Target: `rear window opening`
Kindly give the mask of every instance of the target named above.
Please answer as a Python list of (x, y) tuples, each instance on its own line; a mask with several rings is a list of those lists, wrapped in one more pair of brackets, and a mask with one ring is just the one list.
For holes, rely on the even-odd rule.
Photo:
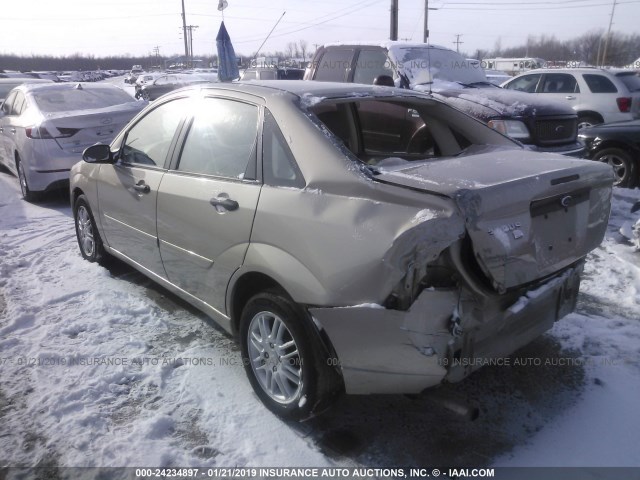
[(360, 161), (370, 166), (389, 167), (403, 165), (408, 162), (430, 160), (457, 156), (473, 145), (496, 145), (516, 148), (518, 144), (489, 128), (480, 122), (445, 105), (435, 102), (420, 102), (374, 99), (347, 101), (325, 101), (310, 108), (320, 122)]

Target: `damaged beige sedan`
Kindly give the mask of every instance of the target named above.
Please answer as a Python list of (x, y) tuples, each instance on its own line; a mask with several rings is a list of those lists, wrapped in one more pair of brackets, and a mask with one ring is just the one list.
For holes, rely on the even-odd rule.
[(472, 118), (428, 96), (414, 92), (380, 87), (296, 81), (204, 85), (173, 92), (144, 109), (110, 144), (90, 147), (71, 171), (71, 199), (81, 253), (88, 261), (102, 261), (111, 256), (120, 258), (203, 311), (239, 340), (247, 375), (255, 391), (267, 407), (283, 417), (302, 419), (326, 407), (338, 394), (417, 393), (441, 383), (460, 381), (488, 359), (508, 355), (539, 336), (575, 307), (585, 256), (601, 243), (608, 221), (613, 175), (608, 165), (529, 151)]

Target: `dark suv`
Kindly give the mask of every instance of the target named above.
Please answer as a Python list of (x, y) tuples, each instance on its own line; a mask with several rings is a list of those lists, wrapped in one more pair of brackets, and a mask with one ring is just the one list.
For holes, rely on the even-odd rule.
[(320, 47), (317, 51), (305, 74), (305, 80), (347, 82), (401, 87), (426, 92), (477, 118), (497, 130), (538, 151), (559, 153), (574, 156), (582, 156), (585, 147), (577, 138), (577, 116), (571, 108), (558, 102), (534, 98), (526, 93), (507, 91), (490, 83), (478, 62), (468, 60), (452, 50), (436, 46), (389, 41), (381, 44), (336, 44)]

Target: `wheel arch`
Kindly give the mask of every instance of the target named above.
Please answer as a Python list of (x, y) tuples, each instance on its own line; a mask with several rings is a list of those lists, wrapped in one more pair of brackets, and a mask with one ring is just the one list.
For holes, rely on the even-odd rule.
[(244, 307), (250, 298), (261, 292), (269, 290), (276, 290), (285, 294), (290, 297), (287, 291), (274, 279), (268, 275), (257, 271), (250, 271), (243, 274), (236, 279), (231, 288), (231, 292), (227, 302), (229, 315), (231, 322), (232, 334), (238, 335), (241, 314)]
[(601, 122), (599, 123), (604, 123), (604, 119), (602, 115), (599, 113), (595, 111), (589, 110), (579, 110), (581, 111), (577, 111), (578, 118), (583, 117), (592, 117), (596, 118)]
[(637, 166), (640, 162), (640, 149), (621, 141), (613, 139), (603, 139), (597, 144), (597, 148), (593, 150), (591, 156), (593, 157), (602, 150), (610, 148), (617, 148), (629, 152), (634, 162)]

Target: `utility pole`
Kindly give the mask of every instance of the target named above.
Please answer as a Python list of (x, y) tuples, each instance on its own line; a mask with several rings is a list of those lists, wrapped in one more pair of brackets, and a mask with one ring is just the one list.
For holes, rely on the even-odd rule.
[(390, 21), (390, 40), (394, 41), (398, 39), (398, 0), (391, 0)]
[(159, 66), (159, 46), (155, 46), (153, 49), (153, 51), (155, 55), (156, 59), (155, 64), (157, 66)]
[(182, 26), (183, 32), (184, 43), (185, 53), (185, 62), (186, 62), (189, 56), (189, 51), (187, 37), (186, 16), (185, 11), (184, 0), (181, 0), (182, 6), (182, 18), (183, 28)]
[(199, 28), (199, 26), (195, 25), (187, 25), (186, 28), (188, 32), (188, 44), (189, 42), (188, 56), (190, 63), (191, 68), (193, 68), (193, 30)]
[(459, 45), (465, 42), (460, 41), (460, 36), (462, 36), (462, 34), (456, 34), (457, 40), (453, 42), (452, 43), (456, 44), (457, 48), (457, 52), (459, 53)]
[(616, 0), (613, 0), (613, 3), (611, 16), (608, 28), (607, 35), (605, 39), (604, 49), (602, 59), (602, 66), (604, 67), (606, 60), (608, 45), (610, 39), (611, 29), (613, 21), (616, 4)]
[(428, 23), (428, 8), (429, 10), (428, 4), (428, 0), (425, 0), (424, 15), (424, 24), (423, 37), (423, 41), (424, 43), (428, 43), (429, 36)]

